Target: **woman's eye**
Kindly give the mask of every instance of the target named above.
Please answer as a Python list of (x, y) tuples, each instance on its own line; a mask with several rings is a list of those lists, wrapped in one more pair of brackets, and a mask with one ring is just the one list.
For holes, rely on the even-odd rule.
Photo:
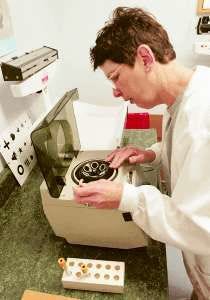
[(115, 75), (114, 77), (113, 75), (112, 81), (115, 82), (118, 80), (119, 76), (120, 75)]

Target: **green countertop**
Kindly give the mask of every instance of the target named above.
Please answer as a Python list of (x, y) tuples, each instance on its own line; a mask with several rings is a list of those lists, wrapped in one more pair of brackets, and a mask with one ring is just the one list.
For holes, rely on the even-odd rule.
[[(155, 242), (148, 247), (125, 250), (74, 245), (69, 244), (63, 239), (55, 236), (50, 227), (46, 219), (42, 209), (39, 187), (43, 179), (38, 166), (33, 171), (22, 188), (16, 186), (8, 199), (4, 205), (0, 210), (0, 263), (1, 267), (0, 278), (0, 300), (13, 300), (20, 299), (25, 289), (29, 289), (38, 291), (64, 295), (84, 299), (125, 299), (134, 300), (141, 299), (145, 300), (162, 299), (168, 299), (167, 294), (167, 274), (165, 250), (165, 246), (161, 243)], [(125, 285), (124, 294), (117, 294), (70, 290), (65, 290), (61, 285), (62, 270), (58, 267), (57, 263), (58, 257), (74, 257), (96, 259), (125, 261)], [(151, 139), (151, 134), (145, 131), (141, 139)], [(126, 133), (125, 138), (129, 139)]]

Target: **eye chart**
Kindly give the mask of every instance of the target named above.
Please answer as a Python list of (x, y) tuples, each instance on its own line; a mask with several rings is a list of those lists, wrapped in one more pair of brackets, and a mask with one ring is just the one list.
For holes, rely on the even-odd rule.
[(12, 123), (10, 127), (6, 129), (0, 137), (0, 151), (6, 162), (16, 178), (20, 185), (22, 186), (31, 171), (36, 163), (36, 158), (34, 149), (31, 140), (30, 135), (30, 131), (32, 123), (27, 114), (23, 113), (14, 123)]

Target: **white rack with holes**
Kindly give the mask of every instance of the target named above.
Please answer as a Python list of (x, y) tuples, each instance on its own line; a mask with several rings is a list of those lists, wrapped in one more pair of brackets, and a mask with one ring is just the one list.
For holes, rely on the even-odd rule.
[(125, 266), (124, 262), (114, 261), (108, 261), (87, 259), (67, 258), (66, 267), (63, 273), (62, 279), (63, 287), (65, 288), (85, 290), (106, 292), (119, 293), (123, 293), (124, 285), (124, 280)]

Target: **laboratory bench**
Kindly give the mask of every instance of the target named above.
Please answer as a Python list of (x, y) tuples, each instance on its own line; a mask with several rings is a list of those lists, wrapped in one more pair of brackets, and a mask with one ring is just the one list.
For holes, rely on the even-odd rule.
[[(168, 299), (167, 269), (166, 260), (165, 245), (151, 240), (148, 247), (137, 248), (127, 250), (76, 245), (69, 244), (62, 238), (55, 236), (43, 212), (39, 188), (43, 180), (42, 175), (38, 166), (36, 166), (22, 187), (18, 186), (15, 182), (9, 171), (5, 171), (10, 175), (11, 184), (5, 179), (0, 181), (0, 187), (1, 197), (4, 198), (3, 191), (8, 199), (1, 205), (0, 212), (0, 264), (1, 268), (0, 277), (0, 300), (19, 300), (26, 289), (54, 294), (64, 295), (86, 300), (91, 299), (122, 299), (135, 300), (140, 299), (144, 300), (163, 299)], [(104, 260), (125, 261), (125, 285), (123, 294), (116, 294), (87, 291), (71, 290), (64, 289), (61, 282), (62, 272), (57, 263), (59, 257), (72, 257)], [(125, 130), (123, 135), (122, 146), (135, 141), (140, 146), (146, 147), (152, 144), (155, 138), (155, 131), (151, 130)], [(9, 196), (7, 190), (12, 187), (12, 191)], [(6, 190), (2, 185), (7, 185)]]

